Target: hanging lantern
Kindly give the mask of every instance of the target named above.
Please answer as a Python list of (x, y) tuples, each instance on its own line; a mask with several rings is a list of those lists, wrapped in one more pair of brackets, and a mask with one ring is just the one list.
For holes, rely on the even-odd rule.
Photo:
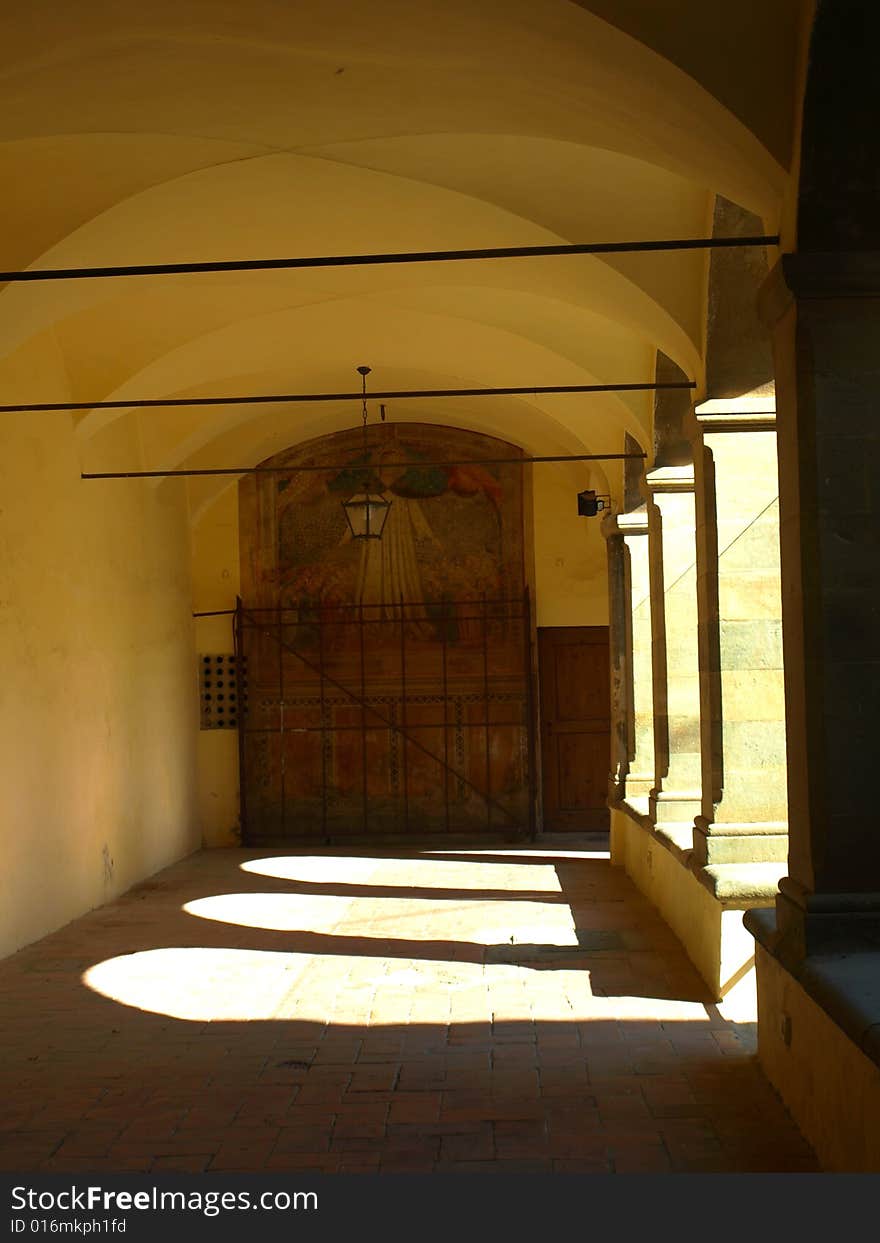
[[(363, 491), (342, 502), (343, 511), (353, 539), (381, 539), (391, 504), (382, 494)], [(356, 368), (362, 377), (363, 395), (362, 415), (363, 435), (363, 451), (365, 463), (369, 457), (366, 428), (368, 416), (366, 398), (366, 378), (371, 369), (366, 366)]]
[(360, 493), (341, 503), (353, 538), (372, 538), (377, 539), (381, 538), (391, 504), (382, 494)]

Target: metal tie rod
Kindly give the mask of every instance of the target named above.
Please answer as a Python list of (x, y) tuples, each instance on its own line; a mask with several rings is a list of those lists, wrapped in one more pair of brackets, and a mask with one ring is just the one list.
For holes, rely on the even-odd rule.
[(0, 282), (18, 282), (107, 278), (146, 275), (194, 274), (198, 273), (343, 267), (436, 262), (468, 261), (528, 257), (614, 254), (621, 253), (698, 250), (729, 247), (776, 246), (780, 240), (779, 234), (741, 237), (724, 237), (565, 244), (368, 254), (150, 264), (117, 265), (84, 268), (36, 269), (0, 272)]
[[(363, 391), (355, 392), (252, 395), (190, 398), (170, 398), (72, 402), (58, 402), (0, 405), (0, 413), (67, 411), (89, 411), (107, 409), (119, 409), (185, 407), (205, 407), (227, 405), (293, 403), (363, 400)], [(615, 384), (484, 387), (455, 389), (392, 390), (369, 393), (369, 400), (411, 399), (502, 395), (578, 394), (665, 390), (670, 389), (696, 389), (695, 381), (680, 382), (655, 382)]]
[[(342, 464), (300, 465), (281, 467), (188, 468), (146, 471), (84, 473), (79, 477), (84, 480), (216, 476), (253, 474), (282, 475), (286, 476), (307, 472), (327, 472), (349, 470), (355, 473), (367, 471), (375, 468), (368, 463), (363, 465), (350, 462)], [(441, 467), (465, 465), (517, 465), (543, 463), (644, 459), (647, 455), (643, 452), (625, 453), (533, 456), (426, 462), (418, 461), (418, 467)], [(405, 469), (413, 465), (411, 461), (381, 462), (381, 469)]]

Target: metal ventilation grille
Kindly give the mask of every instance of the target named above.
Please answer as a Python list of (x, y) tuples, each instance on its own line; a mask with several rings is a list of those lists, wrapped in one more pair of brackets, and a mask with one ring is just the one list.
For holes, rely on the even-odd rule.
[(239, 679), (236, 655), (225, 654), (204, 654), (199, 657), (200, 705), (201, 712), (200, 729), (237, 729), (242, 705), (238, 698), (246, 698), (243, 678)]

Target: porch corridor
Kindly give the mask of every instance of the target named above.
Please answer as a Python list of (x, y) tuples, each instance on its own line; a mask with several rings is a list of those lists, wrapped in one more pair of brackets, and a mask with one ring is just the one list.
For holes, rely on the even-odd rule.
[(588, 844), (583, 854), (548, 847), (381, 851), (356, 847), (321, 851), (217, 850), (197, 854), (0, 964), (0, 1127), (0, 1168), (27, 1171), (472, 1171), (477, 1172), (808, 1171), (816, 1161), (754, 1061), (755, 1023), (714, 1005), (669, 930), (605, 853)]

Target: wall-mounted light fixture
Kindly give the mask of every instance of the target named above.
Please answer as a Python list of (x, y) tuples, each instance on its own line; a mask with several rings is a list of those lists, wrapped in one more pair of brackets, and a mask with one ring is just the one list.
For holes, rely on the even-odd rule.
[(365, 490), (352, 496), (341, 504), (352, 536), (356, 539), (381, 539), (391, 504), (382, 493), (369, 491), (369, 452), (367, 440), (367, 425), (368, 415), (366, 395), (366, 377), (371, 371), (370, 366), (359, 366), (357, 370), (362, 378), (362, 412), (364, 468), (368, 479)]
[(595, 516), (601, 511), (610, 509), (610, 496), (605, 494), (597, 494), (595, 490), (587, 490), (577, 493), (578, 516)]

